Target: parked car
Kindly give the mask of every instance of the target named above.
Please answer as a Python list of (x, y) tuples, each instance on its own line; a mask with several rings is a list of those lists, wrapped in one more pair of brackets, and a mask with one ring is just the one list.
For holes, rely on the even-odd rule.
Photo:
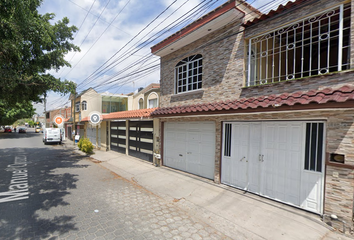
[(5, 132), (11, 133), (13, 131), (11, 127), (5, 127), (4, 133)]
[(46, 144), (50, 142), (55, 142), (61, 144), (62, 140), (61, 129), (57, 128), (45, 128), (44, 131), (43, 136), (43, 140), (44, 144)]
[(36, 127), (35, 130), (36, 133), (40, 133), (42, 131), (40, 127)]
[(26, 133), (26, 128), (24, 127), (20, 127), (18, 131), (20, 133)]

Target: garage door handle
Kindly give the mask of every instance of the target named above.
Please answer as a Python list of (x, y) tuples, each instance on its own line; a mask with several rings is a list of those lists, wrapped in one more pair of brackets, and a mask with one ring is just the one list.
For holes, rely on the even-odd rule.
[(180, 154), (178, 155), (181, 157), (184, 155)]
[(246, 157), (244, 157), (240, 159), (240, 161), (244, 160)]
[(264, 155), (260, 154), (259, 155), (259, 161), (264, 162)]

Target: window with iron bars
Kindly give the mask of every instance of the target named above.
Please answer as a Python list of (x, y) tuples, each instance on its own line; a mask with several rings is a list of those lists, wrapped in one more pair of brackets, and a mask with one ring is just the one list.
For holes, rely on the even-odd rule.
[(351, 11), (350, 4), (344, 4), (317, 14), (297, 22), (293, 23), (260, 36), (249, 39), (247, 44), (248, 52), (246, 67), (246, 86), (253, 86), (267, 84), (312, 76), (325, 74), (331, 72), (346, 70), (350, 68), (350, 13)]

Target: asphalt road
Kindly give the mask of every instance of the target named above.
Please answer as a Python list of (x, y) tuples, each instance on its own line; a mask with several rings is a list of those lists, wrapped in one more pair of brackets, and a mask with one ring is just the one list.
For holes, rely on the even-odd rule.
[(6, 133), (0, 132), (0, 240), (7, 240), (18, 239), (23, 240), (34, 239), (159, 239), (230, 239), (213, 227), (207, 224), (202, 220), (190, 215), (187, 211), (163, 199), (125, 179), (96, 163), (90, 158), (79, 155), (72, 150), (56, 144), (48, 145), (43, 145), (41, 133), (35, 133), (33, 129), (28, 129), (27, 133)]

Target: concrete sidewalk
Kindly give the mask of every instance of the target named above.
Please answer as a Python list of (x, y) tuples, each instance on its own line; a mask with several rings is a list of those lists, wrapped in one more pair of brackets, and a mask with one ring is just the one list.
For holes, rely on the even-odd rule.
[[(172, 202), (189, 211), (191, 215), (201, 218), (205, 222), (213, 226), (226, 235), (234, 239), (297, 239), (326, 239), (330, 240), (339, 239), (354, 239), (347, 235), (340, 234), (324, 223), (319, 215), (314, 214), (249, 193), (230, 187), (220, 184), (215, 184), (213, 181), (196, 176), (183, 172), (165, 167), (156, 167), (150, 163), (142, 160), (112, 151), (105, 151), (95, 150), (95, 154), (91, 155), (90, 157), (100, 162), (101, 165), (126, 179), (135, 183), (166, 200)], [(68, 140), (67, 147), (72, 146), (72, 142)]]

